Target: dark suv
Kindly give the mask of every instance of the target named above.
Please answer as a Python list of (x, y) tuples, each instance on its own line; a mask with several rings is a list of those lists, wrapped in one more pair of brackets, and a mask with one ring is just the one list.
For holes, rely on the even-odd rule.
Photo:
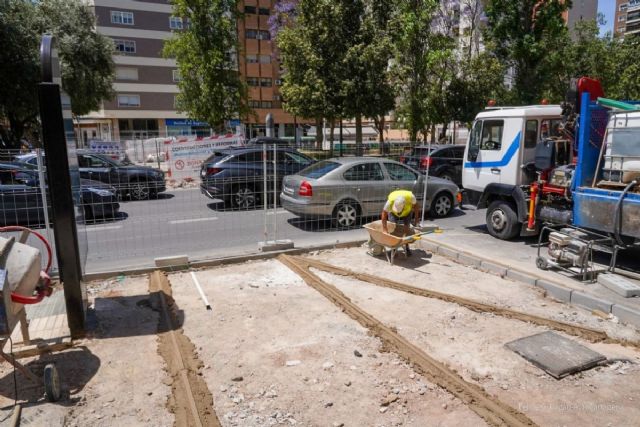
[[(263, 158), (263, 147), (255, 147), (218, 150), (202, 164), (200, 175), (201, 179), (201, 192), (212, 199), (222, 199), (227, 207), (239, 209), (250, 209), (262, 203), (263, 196), (265, 172)], [(283, 176), (295, 174), (316, 161), (292, 148), (277, 147), (276, 152), (276, 195), (281, 193)], [(267, 166), (266, 170), (268, 202), (273, 199), (274, 172), (273, 156), (274, 152), (272, 147), (267, 150)]]
[[(126, 161), (120, 162), (102, 154), (95, 153), (87, 150), (77, 150), (79, 169), (81, 178), (102, 182), (114, 187), (123, 196), (128, 196), (136, 200), (143, 200), (151, 198), (166, 190), (166, 186), (164, 172), (158, 169), (144, 166), (138, 166)], [(28, 164), (37, 165), (37, 160), (34, 154), (20, 156), (19, 160)]]
[(452, 181), (460, 186), (462, 181), (462, 170), (465, 145), (432, 145), (430, 153), (428, 145), (421, 145), (412, 148), (411, 153), (400, 157), (400, 162), (405, 164), (424, 173), (428, 170), (430, 175), (438, 177)]

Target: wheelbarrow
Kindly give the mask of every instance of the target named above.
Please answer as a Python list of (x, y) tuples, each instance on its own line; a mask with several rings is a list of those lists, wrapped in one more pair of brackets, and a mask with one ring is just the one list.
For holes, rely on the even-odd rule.
[[(424, 235), (434, 233), (439, 233), (440, 229), (435, 229), (421, 232), (411, 227), (408, 235), (403, 237), (404, 231), (404, 225), (398, 226), (394, 223), (388, 221), (387, 226), (389, 233), (384, 232), (382, 226), (382, 221), (378, 220), (362, 226), (369, 232), (370, 239), (369, 244), (370, 254), (379, 256), (380, 252), (384, 253), (388, 262), (393, 265), (396, 254), (398, 249), (402, 248), (406, 245), (414, 243)], [(405, 249), (405, 257), (408, 256)]]

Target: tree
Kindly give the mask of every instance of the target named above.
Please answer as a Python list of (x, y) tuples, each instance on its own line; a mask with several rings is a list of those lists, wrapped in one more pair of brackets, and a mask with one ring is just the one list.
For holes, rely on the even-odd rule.
[(605, 95), (611, 98), (623, 100), (639, 100), (640, 98), (640, 66), (637, 60), (640, 55), (640, 36), (636, 35), (626, 35), (624, 39), (614, 38), (609, 42), (610, 63), (612, 68), (610, 78), (606, 79), (605, 91)]
[(395, 88), (399, 98), (398, 116), (409, 130), (409, 137), (411, 141), (417, 141), (418, 133), (430, 125), (429, 121), (430, 111), (428, 99), (434, 92), (430, 90), (434, 64), (443, 59), (443, 54), (438, 43), (444, 40), (432, 34), (432, 23), (437, 4), (435, 0), (398, 0), (396, 4), (396, 10), (391, 24), (393, 37), (394, 51), (392, 70)]
[(95, 16), (90, 8), (77, 1), (69, 0), (43, 0), (39, 5), (39, 12), (45, 23), (45, 30), (57, 36), (58, 47), (63, 66), (61, 71), (63, 88), (70, 98), (72, 113), (76, 116), (86, 115), (92, 111), (98, 110), (102, 101), (113, 97), (114, 93), (112, 88), (115, 68), (112, 58), (113, 48), (113, 40), (95, 32)]
[[(563, 46), (571, 42), (562, 14), (571, 7), (571, 0), (488, 0), (486, 8), (488, 23), (485, 36), (488, 48), (496, 58), (512, 70), (513, 76), (513, 87), (510, 94), (510, 101), (523, 104), (538, 103), (545, 90), (548, 94), (553, 88), (552, 77), (558, 73), (558, 67), (566, 66), (554, 53), (563, 51)], [(564, 94), (551, 92), (552, 98), (561, 98)]]
[[(0, 0), (0, 67), (0, 132), (0, 137), (6, 148), (19, 148), (21, 140), (27, 128), (31, 126), (36, 122), (37, 112), (37, 84), (40, 78), (40, 69), (38, 61), (38, 51), (39, 39), (37, 30), (40, 26), (40, 20), (35, 7), (30, 3), (20, 0)], [(3, 124), (3, 118), (8, 123), (8, 127)]]
[(72, 114), (83, 115), (97, 109), (103, 100), (111, 98), (114, 66), (111, 58), (113, 44), (111, 40), (95, 32), (95, 17), (88, 6), (73, 0), (45, 0), (35, 3), (22, 0), (0, 0), (0, 48), (0, 77), (3, 83), (0, 87), (0, 117), (4, 117), (10, 125), (8, 129), (0, 125), (0, 134), (7, 147), (18, 148), (25, 132), (36, 130), (38, 112), (37, 99), (37, 85), (40, 81), (39, 44), (43, 33), (47, 32), (56, 36), (62, 69), (62, 87), (71, 99)]
[(391, 40), (387, 35), (385, 10), (376, 8), (375, 2), (369, 2), (354, 0), (338, 1), (342, 6), (342, 16), (347, 47), (343, 62), (344, 77), (341, 83), (341, 89), (344, 102), (343, 110), (345, 115), (355, 118), (356, 132), (356, 155), (363, 155), (362, 117), (374, 118), (386, 115), (394, 106), (394, 95), (389, 81), (388, 68), (392, 52)]
[(245, 119), (252, 113), (248, 105), (248, 92), (246, 84), (239, 74), (237, 62), (240, 49), (237, 32), (238, 4), (237, 0), (174, 0), (173, 5), (173, 13), (184, 18), (188, 24), (185, 29), (174, 34), (172, 38), (165, 42), (164, 54), (168, 57), (172, 57), (176, 59), (180, 76), (178, 87), (180, 92), (177, 98), (177, 105), (179, 109), (188, 113), (190, 117), (207, 122), (213, 127), (222, 128), (227, 120), (238, 118)]

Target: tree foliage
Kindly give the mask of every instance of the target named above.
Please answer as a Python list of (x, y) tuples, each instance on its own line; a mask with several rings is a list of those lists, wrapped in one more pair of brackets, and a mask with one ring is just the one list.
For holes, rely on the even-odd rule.
[(180, 76), (178, 84), (180, 92), (177, 98), (177, 105), (179, 109), (188, 113), (190, 117), (208, 122), (211, 126), (221, 128), (228, 119), (245, 118), (252, 112), (247, 103), (247, 86), (238, 71), (237, 60), (240, 49), (237, 30), (238, 4), (237, 0), (174, 0), (173, 5), (173, 14), (184, 18), (188, 23), (185, 29), (176, 33), (170, 40), (166, 41), (164, 51), (165, 55), (176, 59)]
[[(39, 44), (43, 33), (47, 32), (56, 36), (62, 68), (62, 78), (63, 88), (71, 98), (72, 112), (76, 115), (82, 115), (97, 109), (102, 101), (111, 97), (114, 66), (111, 57), (113, 45), (110, 39), (95, 33), (95, 17), (88, 7), (74, 0), (45, 0), (38, 2), (22, 0), (0, 0), (0, 81), (0, 135), (7, 147), (17, 148), (25, 133), (37, 132), (37, 85), (40, 81)], [(2, 119), (9, 123), (8, 128), (2, 125)]]
[(556, 99), (563, 94), (553, 93), (552, 77), (566, 64), (559, 54), (570, 40), (562, 13), (572, 6), (570, 0), (550, 0), (542, 2), (538, 0), (488, 0), (486, 7), (488, 22), (485, 37), (488, 48), (499, 61), (512, 70), (513, 76), (513, 87), (509, 94), (508, 101), (524, 104), (538, 103), (542, 94), (546, 92)]

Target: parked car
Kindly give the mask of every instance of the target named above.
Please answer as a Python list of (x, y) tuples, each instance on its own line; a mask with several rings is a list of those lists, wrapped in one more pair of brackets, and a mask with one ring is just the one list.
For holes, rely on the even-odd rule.
[[(201, 181), (201, 192), (211, 199), (222, 199), (227, 207), (242, 209), (250, 209), (262, 203), (265, 172), (263, 158), (263, 148), (259, 146), (218, 150), (203, 162), (200, 173)], [(291, 148), (280, 147), (276, 148), (276, 194), (280, 194), (283, 176), (294, 174), (315, 162), (313, 159)], [(270, 201), (273, 197), (274, 166), (273, 161), (273, 147), (267, 153), (267, 191)]]
[[(44, 212), (40, 186), (37, 172), (31, 169), (17, 168), (15, 162), (9, 163), (0, 163), (0, 224), (6, 225), (13, 224), (39, 225), (44, 223)], [(101, 182), (81, 179), (80, 183), (81, 201), (85, 219), (112, 218), (118, 214), (120, 205), (117, 190)]]
[(442, 178), (453, 182), (460, 186), (462, 181), (462, 170), (465, 145), (431, 145), (431, 152), (428, 145), (421, 145), (412, 148), (409, 154), (400, 157), (400, 162), (405, 164), (424, 173), (429, 169), (429, 175)]
[[(393, 160), (368, 157), (346, 157), (331, 159), (314, 164), (295, 175), (284, 177), (283, 190), (280, 198), (283, 208), (300, 217), (319, 219), (331, 219), (337, 227), (351, 227), (357, 224), (361, 218), (379, 216), (389, 194), (394, 190), (403, 189), (412, 191), (421, 203), (423, 198), (425, 177), (417, 171)], [(434, 177), (429, 177), (427, 191), (427, 208), (431, 217), (439, 218), (449, 215), (460, 200), (459, 188), (452, 182)]]
[[(126, 161), (120, 162), (104, 155), (85, 150), (78, 150), (78, 163), (81, 178), (102, 182), (116, 188), (122, 196), (128, 196), (136, 200), (147, 200), (166, 190), (166, 186), (164, 172), (158, 169), (145, 166), (138, 166)], [(34, 153), (16, 156), (15, 160), (37, 166), (37, 159)]]

